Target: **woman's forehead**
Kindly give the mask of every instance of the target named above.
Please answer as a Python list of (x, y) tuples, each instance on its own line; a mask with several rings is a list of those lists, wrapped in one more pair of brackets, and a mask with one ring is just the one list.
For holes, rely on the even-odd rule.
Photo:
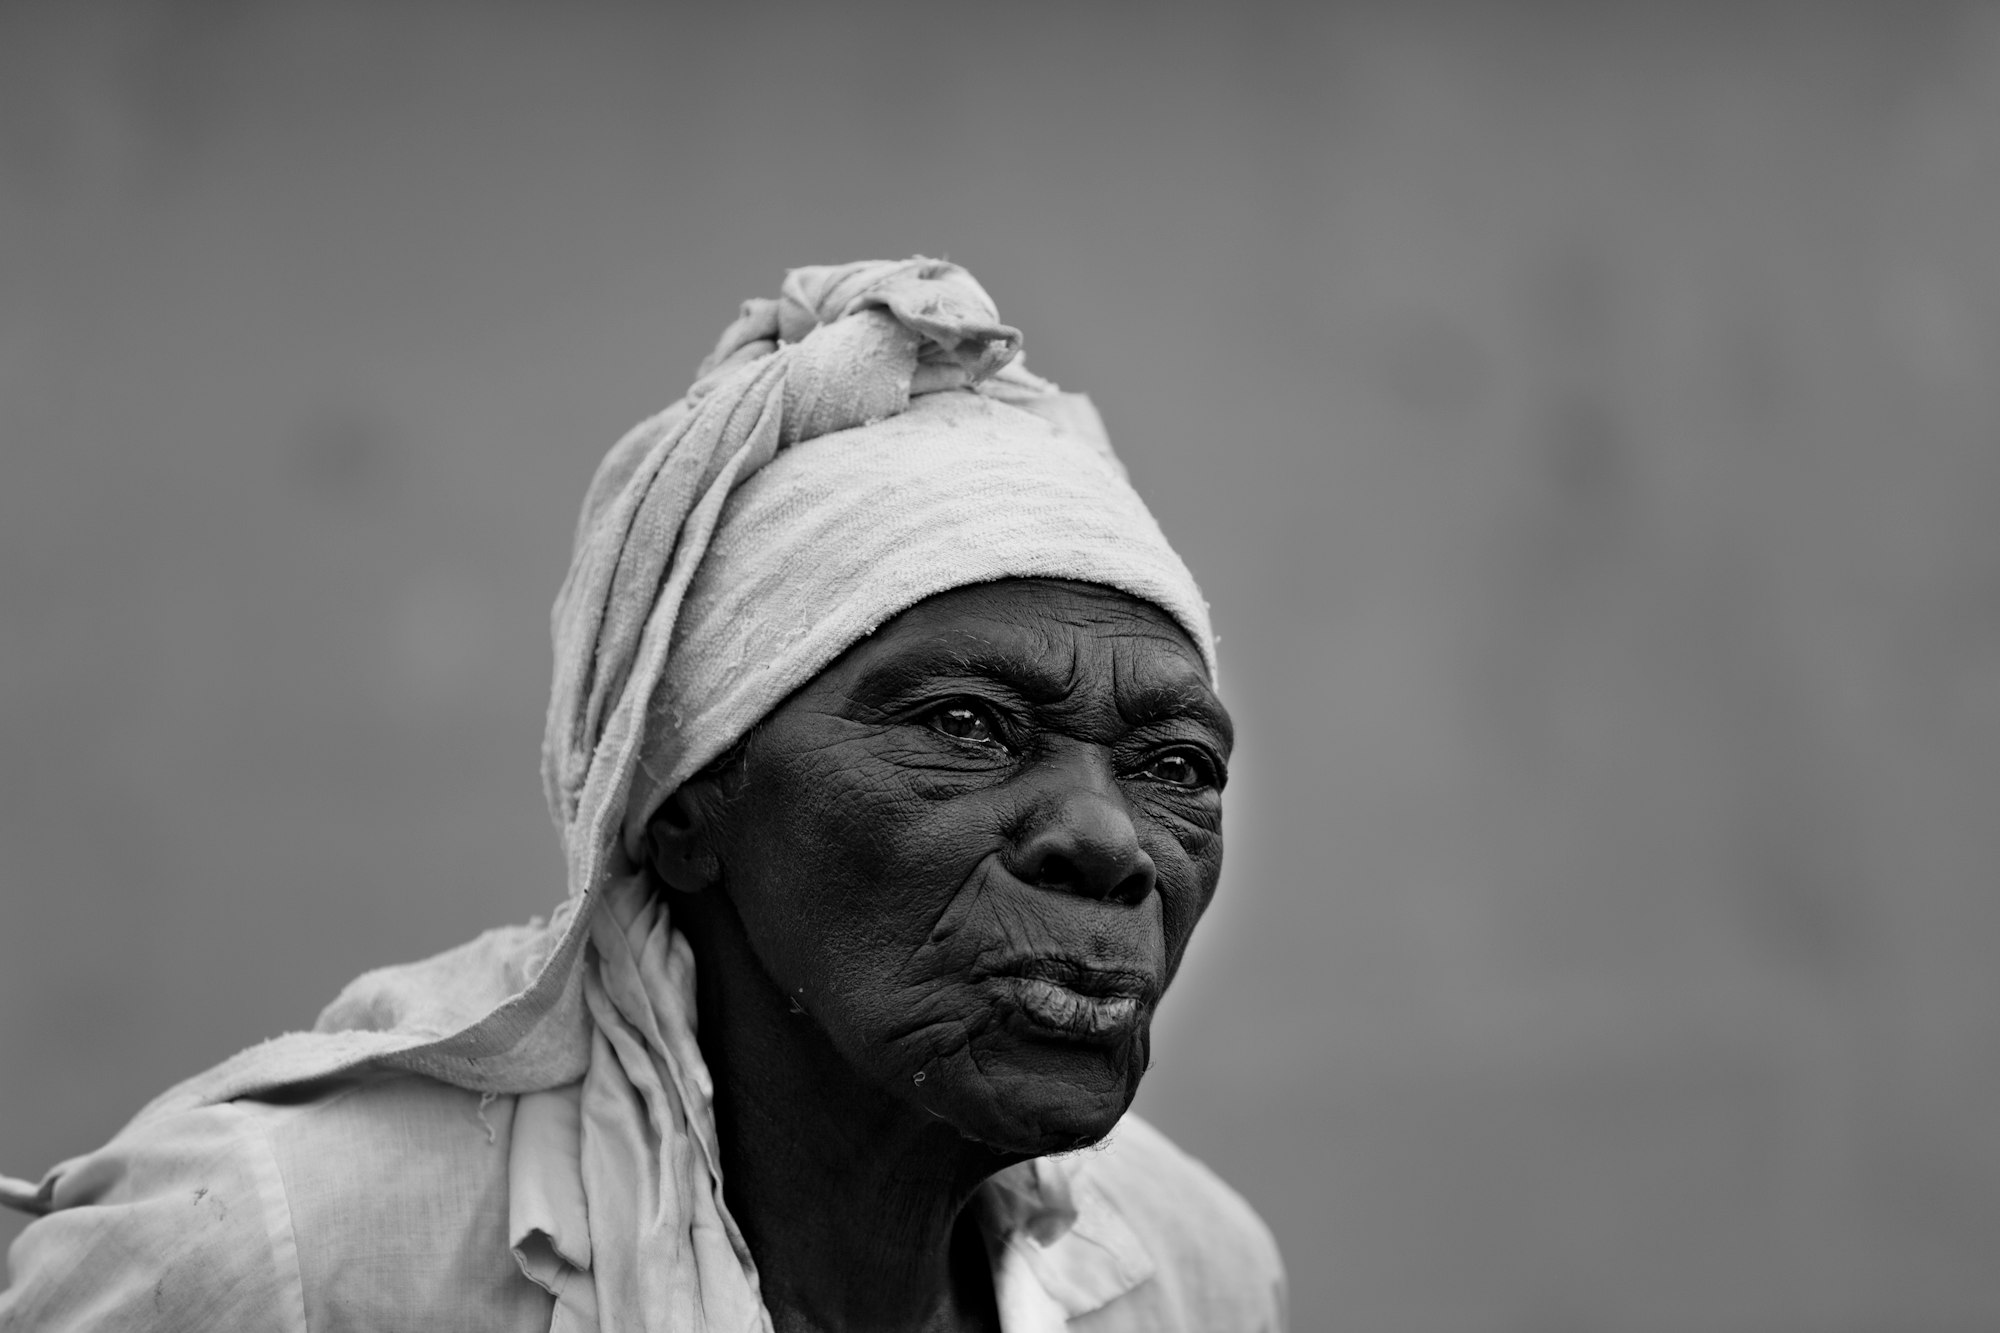
[(1227, 720), (1209, 687), (1202, 658), (1185, 631), (1161, 608), (1112, 588), (1064, 581), (1017, 579), (963, 587), (932, 597), (900, 614), (855, 647), (835, 669), (845, 687), (861, 695), (887, 695), (939, 676), (988, 677), (1004, 683), (1034, 702), (1056, 702), (1082, 691), (1115, 693), (1123, 710), (1208, 713), (1224, 728)]
[(985, 647), (1017, 653), (1041, 651), (1060, 654), (1137, 645), (1189, 661), (1200, 671), (1201, 658), (1187, 634), (1163, 609), (1119, 590), (1094, 584), (1044, 579), (1008, 579), (956, 588), (926, 599), (886, 622), (867, 642), (876, 655), (940, 646), (973, 653)]
[(924, 599), (883, 625), (883, 631), (919, 632), (971, 628), (1030, 633), (1058, 623), (1083, 627), (1099, 624), (1125, 631), (1144, 625), (1153, 625), (1194, 648), (1192, 642), (1167, 611), (1153, 603), (1113, 587), (1081, 581), (1026, 577), (1002, 579), (954, 588)]

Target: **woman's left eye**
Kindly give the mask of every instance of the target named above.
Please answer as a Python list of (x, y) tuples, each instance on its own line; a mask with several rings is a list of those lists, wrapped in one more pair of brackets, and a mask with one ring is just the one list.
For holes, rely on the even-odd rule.
[(1146, 776), (1176, 787), (1195, 788), (1211, 784), (1208, 767), (1198, 756), (1188, 751), (1170, 751), (1153, 758), (1146, 770)]
[(932, 727), (946, 736), (976, 744), (997, 746), (1001, 743), (997, 730), (986, 710), (967, 702), (954, 702), (939, 707), (931, 713), (929, 720)]

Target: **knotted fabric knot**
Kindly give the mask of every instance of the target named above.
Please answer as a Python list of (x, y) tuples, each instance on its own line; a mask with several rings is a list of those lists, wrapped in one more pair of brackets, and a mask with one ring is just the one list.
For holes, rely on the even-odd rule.
[(990, 297), (967, 271), (949, 262), (920, 258), (801, 268), (789, 272), (779, 298), (749, 300), (704, 364), (689, 401), (705, 398), (743, 366), (783, 353), (781, 445), (880, 421), (904, 411), (913, 396), (976, 386), (1008, 365), (1020, 354), (1021, 332), (1000, 322)]

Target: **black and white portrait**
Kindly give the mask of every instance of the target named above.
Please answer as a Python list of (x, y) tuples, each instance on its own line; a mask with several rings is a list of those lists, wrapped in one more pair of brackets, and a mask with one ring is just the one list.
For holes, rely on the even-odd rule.
[(0, 1250), (0, 1330), (1172, 1331), (1951, 1333), (2000, 1324), (2000, 11), (1966, 4), (681, 5), (672, 4), (0, 2)]

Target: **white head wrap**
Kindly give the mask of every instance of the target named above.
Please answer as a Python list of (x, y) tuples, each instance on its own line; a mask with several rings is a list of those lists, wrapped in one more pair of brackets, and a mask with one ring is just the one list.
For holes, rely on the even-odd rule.
[(555, 612), (557, 676), (543, 760), (551, 807), (570, 844), (573, 892), (589, 888), (591, 862), (576, 855), (611, 831), (592, 818), (620, 817), (628, 846), (662, 799), (852, 644), (916, 601), (952, 588), (1009, 577), (1051, 577), (1105, 584), (1161, 606), (1180, 622), (1214, 669), (1207, 610), (1192, 579), (1127, 481), (1090, 403), (1020, 369), (1018, 332), (999, 323), (989, 298), (964, 269), (919, 259), (793, 270), (778, 301), (749, 301), (684, 401), (631, 432), (602, 463), (580, 519), (576, 556)]
[[(583, 1245), (602, 1328), (767, 1327), (747, 1249), (722, 1205), (707, 1072), (693, 1038), (692, 958), (635, 861), (641, 832), (658, 803), (846, 649), (895, 614), (940, 591), (1008, 577), (1057, 577), (1109, 586), (1160, 606), (1184, 628), (1214, 676), (1214, 650), (1204, 600), (1118, 465), (1092, 406), (1019, 367), (1020, 333), (1000, 323), (988, 295), (957, 265), (920, 259), (793, 270), (778, 299), (747, 302), (684, 399), (630, 432), (601, 463), (582, 510), (571, 568), (554, 608), (555, 676), (542, 757), (546, 794), (567, 849), (568, 899), (548, 923), (494, 931), (448, 954), (358, 977), (322, 1015), (316, 1031), (269, 1041), (161, 1096), (141, 1117), (365, 1068), (409, 1069), (471, 1090), (531, 1094), (583, 1080), (580, 1155), (591, 1238), (619, 1237), (615, 1246)], [(524, 1097), (515, 1135), (536, 1118), (535, 1097)]]

